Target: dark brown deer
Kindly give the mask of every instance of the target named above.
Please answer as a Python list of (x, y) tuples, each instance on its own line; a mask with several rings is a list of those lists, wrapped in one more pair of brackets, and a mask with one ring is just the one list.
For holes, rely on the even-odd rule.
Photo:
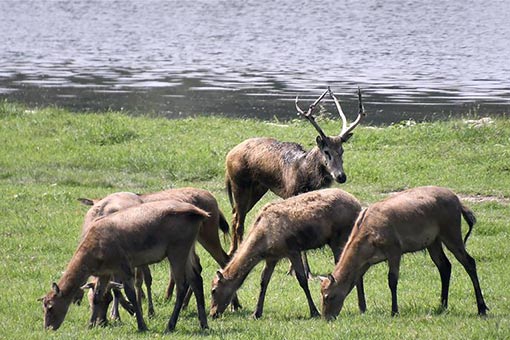
[[(372, 205), (360, 214), (347, 243), (332, 274), (322, 280), (321, 286), (322, 302), (322, 316), (327, 319), (333, 319), (339, 314), (345, 299), (356, 283), (372, 265), (387, 260), (389, 269), (388, 282), (392, 298), (391, 315), (398, 314), (397, 294), (397, 286), (401, 256), (405, 253), (426, 249), (439, 271), (442, 285), (441, 302), (443, 308), (447, 308), (451, 265), (443, 250), (443, 243), (463, 266), (472, 281), (477, 302), (478, 314), (485, 315), (488, 309), (482, 295), (477, 274), (475, 260), (466, 252), (465, 245), (476, 219), (472, 211), (460, 202), (459, 198), (448, 189), (434, 186), (411, 188)], [(469, 225), (469, 229), (463, 241), (461, 233), (461, 214)]]
[[(347, 126), (347, 121), (339, 103), (332, 91), (328, 88), (314, 103), (310, 105), (306, 114), (298, 105), (298, 97), (296, 97), (296, 110), (313, 125), (319, 134), (316, 139), (317, 146), (306, 152), (301, 145), (295, 143), (283, 142), (270, 138), (253, 138), (246, 140), (232, 149), (226, 156), (226, 185), (228, 194), (233, 210), (233, 230), (231, 246), (229, 253), (231, 256), (238, 247), (242, 240), (246, 215), (268, 190), (283, 198), (288, 198), (306, 192), (331, 186), (333, 180), (339, 183), (344, 183), (347, 179), (343, 166), (343, 145), (351, 136), (354, 129), (365, 115), (362, 100), (361, 92), (358, 88), (359, 110), (357, 118), (351, 125)], [(312, 114), (317, 105), (328, 93), (334, 100), (342, 121), (342, 128), (340, 134), (335, 136), (327, 136), (319, 126)]]

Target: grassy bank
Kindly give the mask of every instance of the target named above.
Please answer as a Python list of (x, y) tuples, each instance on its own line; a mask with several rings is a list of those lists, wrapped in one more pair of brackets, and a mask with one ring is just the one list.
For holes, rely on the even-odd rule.
[[(161, 337), (173, 305), (162, 298), (168, 275), (167, 263), (154, 265), (156, 317), (148, 320), (149, 332), (137, 335), (135, 320), (124, 313), (122, 323), (112, 324), (105, 329), (87, 329), (88, 310), (86, 306), (72, 306), (61, 329), (53, 333), (42, 331), (42, 309), (37, 299), (49, 291), (51, 281), (57, 281), (75, 249), (86, 207), (79, 205), (77, 197), (100, 197), (115, 191), (149, 192), (171, 187), (194, 186), (213, 191), (226, 215), (230, 218), (230, 209), (223, 182), (225, 154), (237, 143), (252, 136), (273, 136), (282, 140), (300, 142), (307, 148), (313, 147), (315, 132), (309, 124), (299, 120), (285, 123), (213, 117), (175, 120), (126, 116), (118, 113), (90, 114), (72, 113), (55, 108), (32, 110), (3, 101), (0, 105), (0, 260), (0, 338), (12, 339), (69, 338), (105, 339)], [(383, 263), (371, 269), (366, 276), (367, 314), (358, 315), (355, 292), (348, 298), (339, 319), (332, 323), (308, 319), (306, 300), (295, 278), (285, 275), (288, 264), (285, 260), (278, 266), (269, 287), (263, 319), (255, 321), (250, 318), (258, 296), (259, 265), (238, 292), (245, 309), (239, 313), (228, 313), (218, 320), (209, 320), (211, 329), (200, 333), (194, 303), (182, 314), (173, 338), (203, 337), (228, 339), (301, 338), (454, 338), (510, 338), (510, 294), (505, 286), (510, 280), (508, 256), (510, 208), (510, 119), (495, 119), (491, 124), (476, 127), (461, 120), (416, 124), (399, 124), (383, 128), (359, 127), (345, 148), (344, 163), (349, 181), (341, 187), (357, 196), (366, 205), (402, 188), (431, 184), (449, 187), (463, 196), (479, 218), (468, 244), (468, 250), (476, 260), (482, 288), (490, 309), (488, 318), (478, 318), (471, 282), (460, 264), (447, 252), (453, 267), (448, 311), (439, 315), (440, 276), (427, 254), (421, 253), (404, 256), (399, 284), (400, 317), (390, 318), (390, 295), (386, 280), (387, 268)], [(326, 274), (334, 268), (329, 250), (316, 250), (309, 256), (315, 273)], [(206, 296), (209, 300), (210, 282), (217, 266), (200, 247)], [(339, 121), (323, 120), (321, 125), (326, 133), (332, 134), (339, 131)], [(261, 205), (276, 198), (268, 194), (248, 217), (249, 224)], [(319, 282), (311, 281), (310, 286), (317, 305), (319, 301)]]

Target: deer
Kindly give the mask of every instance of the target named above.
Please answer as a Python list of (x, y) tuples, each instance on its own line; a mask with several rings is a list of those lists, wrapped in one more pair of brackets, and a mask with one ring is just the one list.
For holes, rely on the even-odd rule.
[[(326, 243), (331, 249), (336, 263), (361, 208), (359, 201), (352, 195), (340, 189), (329, 188), (305, 193), (283, 200), (267, 204), (261, 210), (249, 231), (248, 235), (225, 268), (218, 270), (212, 283), (210, 316), (217, 318), (224, 312), (232, 297), (241, 286), (252, 269), (260, 262), (264, 260), (265, 264), (260, 281), (260, 291), (256, 309), (253, 314), (253, 318), (261, 318), (263, 311), (263, 306), (268, 284), (276, 265), (281, 258), (289, 258), (295, 271), (297, 279), (306, 296), (311, 317), (318, 317), (319, 313), (314, 303), (310, 293), (303, 263), (300, 256), (301, 251), (323, 247)], [(359, 307), (361, 312), (366, 311), (366, 306), (363, 288), (363, 281), (358, 281), (357, 286)]]
[[(347, 125), (347, 120), (339, 102), (329, 87), (319, 97), (305, 112), (298, 105), (299, 96), (295, 100), (295, 106), (299, 114), (307, 119), (317, 131), (316, 146), (307, 152), (300, 144), (289, 142), (283, 142), (273, 138), (261, 137), (247, 139), (229, 151), (226, 157), (226, 174), (225, 179), (226, 187), (233, 214), (231, 244), (229, 255), (233, 254), (242, 242), (246, 215), (265, 194), (269, 190), (278, 196), (285, 199), (309, 191), (330, 187), (333, 181), (340, 183), (345, 183), (347, 179), (343, 166), (343, 145), (352, 135), (352, 131), (358, 126), (365, 114), (362, 99), (361, 91), (358, 87), (359, 113), (353, 124)], [(319, 103), (328, 93), (334, 101), (342, 122), (342, 127), (340, 133), (334, 136), (327, 136), (316, 121), (313, 112)]]
[(187, 289), (191, 286), (195, 294), (201, 329), (208, 328), (203, 291), (203, 282), (194, 262), (196, 258), (194, 247), (198, 233), (204, 219), (209, 218), (209, 213), (189, 203), (168, 200), (163, 201), (143, 203), (97, 219), (89, 227), (78, 246), (58, 284), (54, 282), (50, 291), (42, 298), (45, 329), (57, 330), (63, 322), (74, 297), (90, 276), (97, 276), (97, 283), (93, 298), (94, 302), (103, 300), (111, 278), (115, 276), (122, 280), (125, 293), (130, 303), (134, 306), (138, 330), (143, 332), (147, 329), (133, 285), (134, 268), (141, 266), (159, 262), (166, 257), (170, 263), (177, 287), (176, 302), (166, 330), (174, 331)]
[(123, 289), (123, 285), (115, 281), (110, 281), (101, 299), (96, 298), (96, 286), (99, 287), (100, 285), (98, 277), (93, 277), (92, 281), (88, 282), (80, 288), (84, 291), (88, 289), (88, 293), (87, 297), (91, 311), (91, 316), (89, 322), (89, 327), (102, 326), (106, 326), (108, 321), (107, 314), (109, 305), (114, 299), (114, 295), (118, 305), (120, 303), (130, 315), (135, 315), (135, 309), (125, 298), (120, 291)]
[[(228, 263), (229, 257), (222, 248), (218, 233), (218, 229), (225, 233), (229, 232), (229, 226), (214, 197), (209, 191), (190, 187), (169, 189), (163, 191), (143, 194), (136, 194), (128, 192), (120, 192), (111, 194), (101, 199), (78, 198), (80, 202), (85, 205), (92, 206), (85, 216), (82, 231), (82, 235), (91, 223), (100, 216), (106, 216), (120, 210), (139, 204), (170, 199), (192, 204), (210, 213), (211, 217), (205, 220), (199, 232), (198, 241), (211, 255), (222, 268)], [(144, 280), (147, 288), (148, 315), (153, 317), (154, 313), (151, 290), (152, 278), (149, 266), (143, 266), (135, 270), (135, 285), (139, 302), (144, 294), (140, 286)], [(118, 291), (114, 290), (113, 307), (111, 313), (113, 319), (120, 320), (120, 315), (118, 305), (121, 300)], [(175, 283), (170, 272), (170, 281), (165, 295), (166, 299), (171, 299)], [(236, 310), (242, 307), (236, 296), (232, 302), (232, 308)], [(189, 293), (185, 299), (184, 306), (186, 306), (190, 298)], [(94, 284), (84, 286), (94, 291)], [(129, 307), (124, 304), (124, 308), (130, 313)]]
[[(451, 269), (451, 265), (443, 250), (443, 244), (462, 265), (468, 274), (473, 284), (479, 315), (486, 315), (488, 308), (485, 303), (479, 283), (475, 260), (467, 253), (465, 245), (476, 221), (474, 213), (459, 200), (458, 196), (449, 189), (435, 186), (426, 186), (406, 190), (389, 197), (370, 206), (360, 214), (332, 274), (327, 277), (322, 278), (321, 287), (322, 317), (328, 320), (336, 318), (343, 306), (343, 302), (355, 284), (361, 280), (364, 274), (371, 266), (384, 261), (388, 262), (388, 283), (391, 293), (391, 315), (395, 317), (399, 312), (397, 301), (397, 287), (400, 263), (403, 254), (427, 249), (430, 256), (439, 271), (441, 280), (441, 306), (443, 310), (447, 308)], [(461, 229), (461, 215), (467, 223), (469, 229), (463, 241)]]

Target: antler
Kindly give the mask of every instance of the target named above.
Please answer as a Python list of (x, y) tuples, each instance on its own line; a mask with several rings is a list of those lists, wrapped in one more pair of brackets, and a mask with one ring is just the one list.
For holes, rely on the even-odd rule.
[(312, 114), (313, 111), (319, 102), (324, 98), (326, 94), (330, 91), (328, 86), (328, 89), (322, 93), (320, 97), (312, 104), (309, 107), (306, 113), (299, 107), (298, 102), (298, 96), (296, 96), (295, 103), (296, 108), (298, 112), (298, 114), (302, 115), (309, 120), (309, 121), (315, 128), (316, 129), (323, 140), (327, 140), (327, 137), (315, 120), (314, 116)]
[(366, 116), (366, 115), (362, 101), (362, 97), (360, 88), (358, 86), (358, 90), (359, 110), (358, 115), (355, 121), (351, 125), (347, 127), (347, 120), (342, 110), (339, 102), (332, 92), (328, 86), (328, 91), (331, 97), (334, 101), (342, 120), (342, 127), (341, 131), (339, 135), (341, 139), (345, 139), (345, 138), (360, 122), (362, 118)]

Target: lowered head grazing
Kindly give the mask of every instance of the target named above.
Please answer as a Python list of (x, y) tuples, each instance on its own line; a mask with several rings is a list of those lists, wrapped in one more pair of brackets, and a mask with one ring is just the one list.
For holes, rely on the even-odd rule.
[(62, 293), (59, 287), (56, 283), (53, 283), (51, 291), (44, 297), (42, 298), (44, 317), (44, 328), (51, 330), (57, 330), (61, 325), (64, 320), (66, 314), (69, 307), (69, 303), (67, 302), (65, 297)]

